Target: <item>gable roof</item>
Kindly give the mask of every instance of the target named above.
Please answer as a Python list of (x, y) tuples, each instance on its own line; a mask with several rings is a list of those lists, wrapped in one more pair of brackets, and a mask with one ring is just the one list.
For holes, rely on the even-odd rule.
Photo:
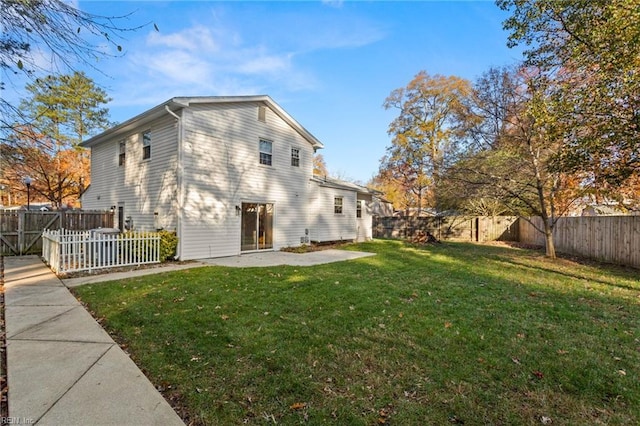
[(294, 129), (303, 137), (316, 149), (320, 149), (325, 146), (281, 107), (267, 95), (253, 95), (249, 96), (212, 96), (190, 97), (175, 97), (101, 133), (82, 142), (81, 146), (88, 147), (92, 147), (106, 140), (131, 131), (136, 127), (143, 125), (164, 115), (168, 114), (168, 109), (172, 112), (198, 104), (244, 103), (261, 103), (269, 108)]

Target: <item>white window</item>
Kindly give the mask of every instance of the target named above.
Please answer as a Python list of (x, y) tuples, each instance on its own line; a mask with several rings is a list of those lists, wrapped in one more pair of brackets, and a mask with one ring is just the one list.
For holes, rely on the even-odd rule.
[(298, 148), (291, 148), (291, 166), (298, 167), (299, 167), (300, 163), (300, 149)]
[(334, 213), (337, 214), (342, 214), (343, 212), (343, 197), (334, 197)]
[(124, 141), (119, 141), (119, 145), (118, 166), (123, 166), (125, 165), (126, 155), (126, 142)]
[(143, 149), (142, 156), (143, 160), (150, 159), (151, 157), (151, 131), (149, 130), (142, 133), (142, 145)]
[(272, 142), (264, 139), (260, 139), (259, 144), (259, 160), (260, 164), (271, 166), (272, 164)]
[(361, 218), (362, 216), (362, 205), (363, 201), (362, 200), (358, 200), (357, 202), (356, 209), (356, 216), (357, 218)]

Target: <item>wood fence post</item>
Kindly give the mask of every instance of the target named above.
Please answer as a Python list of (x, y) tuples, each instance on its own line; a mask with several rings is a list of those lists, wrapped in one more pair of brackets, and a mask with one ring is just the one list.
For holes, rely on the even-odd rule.
[(26, 211), (18, 211), (18, 218), (17, 241), (17, 250), (19, 255), (23, 255), (24, 243), (25, 218)]

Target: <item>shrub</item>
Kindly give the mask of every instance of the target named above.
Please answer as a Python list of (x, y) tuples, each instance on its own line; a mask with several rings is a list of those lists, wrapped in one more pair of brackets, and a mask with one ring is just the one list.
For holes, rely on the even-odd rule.
[(163, 230), (158, 232), (161, 238), (160, 243), (160, 261), (164, 262), (168, 260), (173, 259), (177, 252), (178, 238), (176, 232)]
[[(159, 259), (161, 263), (171, 259), (176, 255), (178, 239), (176, 232), (163, 230), (156, 232), (149, 232), (149, 234), (160, 235), (160, 248)], [(143, 241), (133, 247), (133, 255), (135, 259), (144, 262), (148, 260), (146, 255), (149, 251), (149, 246), (150, 242), (145, 242)], [(128, 231), (120, 234), (120, 238), (132, 237), (138, 235), (138, 233), (133, 231)], [(119, 256), (126, 256), (122, 251)]]

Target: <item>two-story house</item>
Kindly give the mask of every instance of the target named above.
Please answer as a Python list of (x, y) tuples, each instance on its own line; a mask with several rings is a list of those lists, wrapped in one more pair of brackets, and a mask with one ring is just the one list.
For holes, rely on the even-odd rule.
[(179, 239), (178, 258), (183, 260), (236, 255), (241, 253), (295, 246), (313, 241), (371, 239), (371, 216), (366, 203), (372, 196), (366, 188), (313, 176), (313, 153), (324, 145), (269, 97), (264, 96), (207, 97), (175, 97), (86, 141), (82, 145), (91, 149), (91, 184), (82, 197), (83, 209), (111, 209), (117, 212), (115, 225), (122, 229), (152, 230), (161, 229), (176, 230)]

